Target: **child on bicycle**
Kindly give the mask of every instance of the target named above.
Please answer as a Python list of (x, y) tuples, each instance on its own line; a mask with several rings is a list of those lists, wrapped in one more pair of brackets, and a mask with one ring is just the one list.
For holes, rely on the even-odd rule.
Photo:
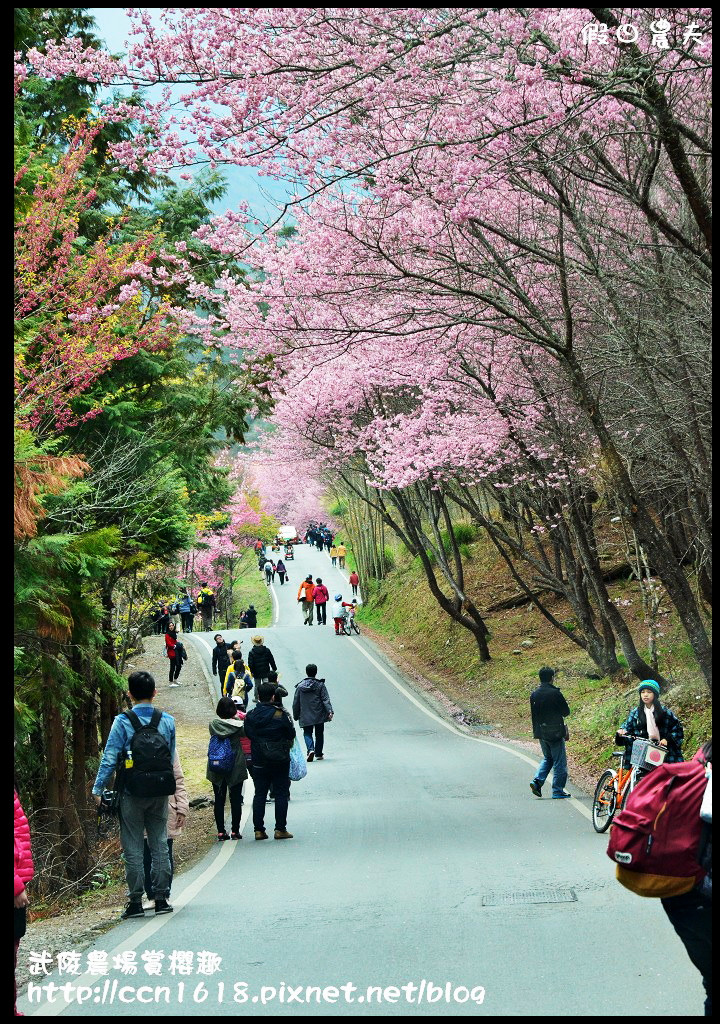
[(335, 602), (333, 610), (335, 629), (335, 635), (344, 635), (344, 626), (348, 613), (346, 610), (352, 607), (351, 603), (343, 602), (341, 594), (336, 594), (334, 598)]
[[(621, 738), (629, 734), (653, 740), (668, 750), (664, 763), (675, 763), (684, 761), (681, 750), (684, 735), (683, 727), (676, 715), (659, 701), (660, 687), (656, 680), (644, 680), (638, 685), (639, 703), (632, 709), (616, 734), (616, 741), (620, 743), (625, 742)], [(626, 769), (630, 767), (632, 744), (626, 742), (623, 764)]]

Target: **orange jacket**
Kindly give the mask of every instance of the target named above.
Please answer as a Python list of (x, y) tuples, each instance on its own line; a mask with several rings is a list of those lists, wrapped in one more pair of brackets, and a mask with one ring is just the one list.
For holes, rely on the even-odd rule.
[(315, 586), (313, 583), (305, 580), (300, 585), (298, 592), (298, 600), (304, 600), (311, 601), (313, 598)]

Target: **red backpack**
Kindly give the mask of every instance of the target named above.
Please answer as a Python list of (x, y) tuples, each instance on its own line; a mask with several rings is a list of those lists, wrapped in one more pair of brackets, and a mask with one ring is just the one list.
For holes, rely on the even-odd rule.
[(707, 783), (704, 764), (695, 759), (691, 761), (660, 766), (640, 781), (629, 797), (625, 807), (612, 824), (607, 854), (616, 864), (616, 876), (622, 885), (640, 896), (663, 898), (688, 893), (702, 880), (706, 872), (697, 862), (702, 824), (700, 806)]

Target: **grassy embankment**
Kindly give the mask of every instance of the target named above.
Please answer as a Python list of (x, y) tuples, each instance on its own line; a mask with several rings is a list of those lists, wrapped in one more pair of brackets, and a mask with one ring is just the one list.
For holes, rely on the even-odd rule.
[[(380, 589), (362, 608), (358, 620), (376, 634), (427, 680), (444, 693), (479, 727), (493, 727), (510, 739), (532, 739), (528, 696), (537, 683), (537, 670), (545, 664), (558, 669), (557, 681), (571, 706), (569, 753), (577, 764), (586, 766), (590, 777), (610, 760), (614, 732), (636, 701), (637, 680), (628, 671), (615, 678), (599, 678), (599, 670), (584, 652), (552, 627), (532, 604), (484, 615), (491, 632), (491, 662), (481, 664), (473, 636), (443, 613), (429, 592), (420, 563), (395, 546), (393, 553), (396, 566)], [(660, 669), (670, 682), (661, 699), (678, 714), (685, 728), (684, 754), (689, 757), (711, 733), (711, 697), (693, 659), (690, 645), (672, 613), (665, 624)], [(483, 609), (518, 592), (505, 567), (489, 544), (477, 541), (464, 547), (468, 591)], [(611, 586), (611, 596), (632, 602), (625, 610), (636, 613), (631, 626), (640, 649), (645, 634), (638, 586), (622, 580)], [(560, 599), (549, 599), (548, 605), (560, 622), (573, 618), (570, 610)]]

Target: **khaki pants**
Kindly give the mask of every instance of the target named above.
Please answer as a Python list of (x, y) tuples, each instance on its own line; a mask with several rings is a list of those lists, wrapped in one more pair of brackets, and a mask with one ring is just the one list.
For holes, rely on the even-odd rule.
[(302, 606), (304, 618), (304, 622), (311, 624), (313, 623), (314, 601), (310, 600), (302, 600)]

